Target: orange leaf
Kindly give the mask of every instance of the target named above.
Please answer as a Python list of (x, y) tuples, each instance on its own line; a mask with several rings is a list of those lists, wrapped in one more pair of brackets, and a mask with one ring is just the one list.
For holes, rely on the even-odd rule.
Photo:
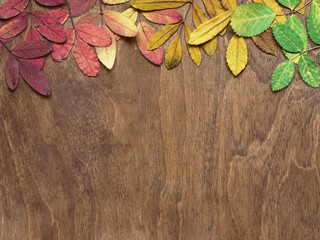
[(89, 24), (98, 25), (100, 20), (100, 14), (98, 13), (88, 13), (77, 21), (76, 25), (85, 24)]
[(150, 38), (156, 31), (153, 27), (148, 24), (144, 22), (139, 22), (138, 25), (138, 29), (139, 33), (136, 39), (138, 47), (142, 54), (150, 61), (156, 65), (160, 65), (162, 63), (163, 59), (164, 51), (163, 46), (151, 51), (147, 50), (147, 46)]
[(90, 45), (103, 47), (111, 44), (111, 38), (108, 33), (99, 27), (91, 24), (83, 24), (76, 26), (75, 29), (77, 33), (82, 39), (84, 41), (90, 44)]
[(142, 12), (142, 13), (149, 21), (160, 24), (171, 24), (179, 22), (182, 20), (182, 16), (181, 15), (177, 10), (173, 9), (168, 9), (164, 10), (155, 11), (147, 12)]
[(138, 31), (136, 27), (129, 18), (120, 13), (115, 11), (108, 10), (103, 12), (103, 14), (105, 22), (110, 29), (117, 34), (127, 37), (135, 37), (138, 33)]
[(99, 71), (99, 61), (97, 56), (95, 52), (88, 44), (83, 41), (79, 39), (77, 39), (74, 48), (74, 57), (79, 67), (84, 74), (88, 76), (92, 76), (94, 77), (98, 75)]

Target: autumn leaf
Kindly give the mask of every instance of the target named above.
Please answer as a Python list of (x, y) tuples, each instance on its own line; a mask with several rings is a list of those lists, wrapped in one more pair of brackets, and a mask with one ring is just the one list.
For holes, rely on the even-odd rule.
[(237, 6), (237, 0), (223, 0), (221, 1), (224, 8), (228, 10), (234, 10)]
[(78, 65), (81, 70), (85, 75), (94, 77), (98, 75), (99, 71), (99, 61), (97, 56), (94, 50), (86, 43), (80, 39), (77, 39), (73, 50), (74, 52), (74, 57)]
[(51, 53), (52, 59), (55, 61), (61, 61), (67, 57), (74, 43), (75, 39), (75, 35), (73, 27), (65, 30), (67, 37), (67, 41), (61, 44), (55, 43), (53, 43), (53, 49)]
[(149, 51), (157, 48), (164, 44), (173, 34), (177, 31), (181, 24), (181, 22), (174, 24), (166, 25), (163, 27), (150, 38), (148, 43), (147, 48)]
[(190, 26), (186, 23), (184, 23), (184, 32), (185, 40), (187, 47), (189, 53), (191, 58), (196, 65), (199, 66), (201, 62), (201, 54), (200, 50), (198, 46), (189, 45), (188, 43), (189, 37), (192, 31), (191, 30)]
[(103, 3), (107, 4), (111, 4), (111, 5), (124, 3), (130, 1), (128, 0), (102, 0), (103, 2)]
[(135, 37), (138, 33), (138, 31), (136, 27), (131, 20), (122, 14), (118, 12), (109, 10), (103, 12), (103, 16), (106, 24), (113, 32), (119, 35), (127, 37)]
[(98, 13), (91, 12), (82, 17), (77, 21), (75, 25), (78, 26), (76, 25), (87, 24), (98, 25), (100, 21), (100, 14)]
[[(203, 3), (206, 9), (206, 10), (211, 18), (212, 18), (224, 12), (224, 10), (221, 4), (220, 5), (220, 1), (214, 0), (203, 0)], [(194, 5), (194, 2), (193, 3)]]
[(8, 19), (15, 16), (19, 15), (26, 7), (29, 1), (30, 0), (8, 0), (4, 2), (0, 10), (0, 18), (3, 19)]
[(175, 38), (171, 41), (165, 52), (165, 63), (167, 68), (170, 69), (174, 68), (175, 67), (180, 63), (182, 56), (182, 50), (180, 34), (177, 34)]
[(57, 20), (60, 24), (64, 24), (68, 18), (69, 16), (69, 15), (68, 11), (62, 9), (58, 9), (56, 10), (52, 10), (47, 13), (53, 18)]
[(148, 12), (142, 12), (145, 18), (152, 22), (160, 24), (171, 24), (179, 22), (182, 20), (182, 16), (181, 15), (177, 10), (173, 9), (165, 9), (167, 10), (163, 10)]
[(133, 8), (129, 8), (127, 9), (123, 12), (121, 13), (125, 16), (129, 18), (132, 22), (134, 24), (136, 23), (138, 15), (138, 11)]
[(274, 37), (271, 30), (268, 29), (268, 30), (264, 32), (259, 35), (251, 37), (256, 46), (266, 53), (271, 54), (275, 56), (277, 56), (278, 49), (278, 45), (274, 38)]
[(51, 90), (47, 81), (43, 73), (38, 67), (37, 65), (29, 61), (22, 59), (18, 61), (19, 65), (19, 70), (21, 75), (24, 79), (34, 90), (43, 95), (48, 96), (51, 94)]
[(230, 21), (230, 17), (232, 13), (232, 11), (227, 11), (203, 23), (192, 32), (189, 39), (189, 44), (194, 45), (198, 45), (203, 43), (206, 42), (214, 37), (218, 34), (228, 25)]
[[(40, 34), (32, 27), (30, 27), (24, 38), (24, 41), (31, 41), (38, 40), (42, 40), (42, 38)], [(45, 59), (44, 57), (39, 57), (41, 58), (32, 59), (30, 59), (28, 60), (34, 63), (41, 69), (43, 67)]]
[(3, 24), (0, 28), (0, 38), (3, 38), (8, 39), (16, 36), (22, 32), (25, 28), (26, 26), (22, 24), (20, 24), (21, 20), (18, 19), (18, 20), (11, 21), (6, 24)]
[(138, 25), (138, 29), (139, 33), (137, 37), (136, 38), (137, 44), (140, 51), (147, 59), (156, 65), (160, 65), (161, 64), (163, 60), (164, 50), (162, 46), (153, 50), (149, 51), (147, 48), (148, 43), (152, 35), (153, 36), (154, 35), (156, 31), (153, 27), (148, 24), (144, 22), (139, 22)]
[(13, 55), (8, 53), (6, 61), (5, 66), (6, 79), (8, 87), (11, 90), (15, 90), (16, 86), (17, 88), (19, 77), (19, 66), (17, 61)]
[(187, 0), (132, 0), (131, 5), (133, 7), (140, 10), (145, 11), (150, 11), (159, 10), (176, 8), (180, 7), (189, 2), (191, 1)]
[[(192, 6), (192, 15), (193, 23), (196, 28), (206, 21), (208, 20), (201, 8), (195, 3), (193, 1)], [(210, 56), (211, 56), (215, 53), (217, 46), (217, 37), (215, 37), (201, 45), (206, 53)]]
[(116, 44), (116, 40), (114, 36), (108, 28), (104, 26), (102, 26), (103, 29), (110, 34), (111, 38), (111, 43), (109, 46), (105, 47), (98, 47), (94, 48), (96, 49), (97, 56), (99, 60), (104, 66), (110, 70), (113, 68), (115, 62), (117, 49)]
[(21, 58), (32, 59), (38, 58), (46, 55), (50, 52), (52, 51), (52, 47), (51, 43), (45, 41), (39, 40), (32, 40), (28, 41), (24, 41), (17, 44), (12, 47), (11, 50), (12, 54)]
[(66, 34), (60, 23), (57, 21), (47, 13), (39, 11), (33, 11), (32, 13), (32, 17), (35, 27), (39, 32), (42, 35), (51, 41), (61, 43), (66, 41)]
[(75, 29), (77, 33), (83, 41), (84, 41), (91, 45), (96, 46), (103, 47), (107, 46), (111, 44), (111, 38), (109, 34), (101, 28), (97, 26), (90, 24), (82, 24), (76, 26)]
[(276, 14), (271, 8), (264, 4), (258, 3), (247, 3), (239, 6), (235, 9), (232, 15), (231, 20), (231, 25), (237, 35), (245, 37), (249, 37), (257, 35), (268, 29), (275, 18)]
[(237, 76), (245, 67), (247, 63), (248, 55), (247, 47), (245, 42), (243, 38), (234, 34), (229, 43), (226, 54), (226, 60), (230, 69), (235, 76)]
[(287, 60), (282, 62), (275, 68), (275, 69), (272, 76), (271, 86), (273, 91), (278, 91), (288, 86), (292, 80), (294, 75), (295, 69), (294, 64), (291, 60)]
[(43, 5), (48, 6), (57, 6), (63, 4), (64, 4), (64, 0), (36, 0), (37, 2)]
[(68, 2), (68, 3), (65, 7), (66, 10), (68, 10), (68, 5), (70, 8), (70, 10), (72, 17), (77, 17), (85, 13), (86, 13), (95, 5), (96, 1), (97, 0), (67, 0)]

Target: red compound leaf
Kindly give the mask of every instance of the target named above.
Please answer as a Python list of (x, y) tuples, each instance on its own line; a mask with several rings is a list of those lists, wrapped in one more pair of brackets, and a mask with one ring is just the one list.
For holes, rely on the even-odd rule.
[(5, 69), (7, 84), (9, 89), (14, 90), (15, 90), (18, 84), (19, 76), (19, 66), (17, 61), (13, 55), (9, 53), (8, 53), (5, 65)]
[(99, 46), (102, 47), (107, 46), (111, 44), (111, 38), (109, 34), (101, 28), (97, 26), (90, 24), (82, 24), (75, 27), (77, 33), (82, 39), (84, 41), (91, 45), (95, 46)]
[(28, 41), (24, 41), (19, 43), (15, 45), (11, 48), (11, 52), (16, 56), (21, 57), (19, 58), (33, 59), (41, 57), (46, 55), (50, 52), (52, 51), (52, 47), (51, 43), (45, 41), (39, 40), (32, 40)]
[(19, 15), (25, 8), (27, 5), (29, 1), (30, 0), (8, 0), (4, 2), (0, 10), (0, 18), (3, 19), (8, 19), (15, 16)]
[(74, 43), (75, 39), (75, 34), (73, 29), (71, 28), (65, 30), (67, 35), (67, 40), (65, 43), (61, 44), (54, 43), (53, 46), (53, 50), (51, 54), (53, 60), (56, 61), (61, 61), (67, 57)]

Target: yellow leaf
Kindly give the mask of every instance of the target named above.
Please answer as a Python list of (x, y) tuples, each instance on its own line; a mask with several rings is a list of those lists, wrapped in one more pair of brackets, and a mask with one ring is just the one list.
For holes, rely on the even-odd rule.
[(177, 35), (172, 41), (167, 48), (165, 54), (165, 63), (167, 68), (170, 69), (174, 68), (175, 67), (180, 63), (182, 56), (182, 51), (180, 35), (181, 34), (177, 34)]
[[(285, 15), (280, 15), (285, 13), (283, 11), (283, 10), (279, 4), (278, 4), (276, 0), (254, 0), (255, 3), (262, 3), (270, 7), (277, 15), (271, 25), (271, 26), (275, 23), (285, 23), (287, 19)], [(279, 15), (281, 16), (278, 16)]]
[(102, 3), (109, 4), (119, 4), (124, 3), (130, 1), (128, 0), (101, 0), (104, 2)]
[(112, 42), (109, 46), (105, 47), (96, 47), (96, 51), (98, 58), (102, 64), (110, 70), (111, 68), (112, 70), (115, 61), (116, 55), (116, 40), (114, 36), (114, 35), (107, 27), (103, 26), (105, 29), (105, 30), (109, 32), (112, 40)]
[(191, 58), (197, 66), (199, 66), (201, 62), (201, 54), (200, 50), (198, 46), (189, 45), (188, 42), (189, 37), (192, 31), (191, 30), (190, 26), (186, 23), (184, 23), (184, 34), (186, 43), (188, 50), (189, 53)]
[(222, 6), (218, 0), (203, 0), (203, 3), (206, 9), (206, 10), (211, 18), (212, 18), (224, 12), (224, 10)]
[(130, 5), (137, 9), (144, 11), (163, 10), (163, 9), (176, 8), (180, 7), (189, 2), (191, 2), (188, 0), (133, 0)]
[(192, 17), (194, 26), (197, 27), (203, 23), (204, 22), (208, 20), (201, 8), (194, 2), (192, 4)]
[(214, 37), (218, 34), (228, 25), (230, 21), (230, 17), (233, 11), (229, 10), (203, 23), (192, 32), (190, 36), (189, 43), (189, 44), (194, 45), (198, 45), (203, 43), (206, 42)]
[(244, 69), (247, 63), (248, 55), (247, 47), (243, 37), (240, 37), (235, 34), (234, 34), (229, 43), (226, 54), (226, 60), (229, 67), (233, 74), (236, 76)]
[(133, 8), (129, 8), (123, 12), (121, 13), (127, 17), (135, 24), (137, 20), (138, 15), (138, 11), (137, 11)]
[(181, 22), (174, 24), (166, 25), (163, 27), (151, 37), (148, 43), (147, 49), (150, 51), (151, 50), (153, 50), (159, 47), (165, 43), (178, 29), (181, 24)]
[[(193, 23), (195, 27), (197, 27), (201, 25), (204, 22), (208, 20), (201, 8), (195, 3), (193, 3), (192, 13)], [(214, 38), (203, 44), (202, 45), (203, 48), (206, 53), (210, 56), (211, 56), (215, 53), (217, 46), (217, 37), (214, 37)]]
[(298, 5), (294, 10), (301, 9), (298, 11), (300, 14), (304, 14), (305, 12), (305, 7), (302, 8), (302, 6), (304, 6), (306, 2), (305, 0), (301, 0), (299, 4)]
[(222, 4), (224, 7), (225, 8), (228, 10), (234, 10), (237, 6), (237, 1), (235, 0), (222, 0)]

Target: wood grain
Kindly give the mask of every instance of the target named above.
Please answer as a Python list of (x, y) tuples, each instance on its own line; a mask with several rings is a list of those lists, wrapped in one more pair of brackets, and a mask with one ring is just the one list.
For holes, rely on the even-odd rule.
[(55, 63), (48, 57), (46, 61), (44, 71), (50, 82), (53, 92), (51, 97), (45, 98), (38, 95), (21, 79), (16, 91), (12, 92), (6, 88), (4, 73), (4, 56), (1, 61), (0, 112), (0, 240), (49, 240), (160, 239), (175, 240), (212, 239), (313, 240), (320, 239), (320, 182), (319, 176), (320, 154), (320, 90), (308, 87), (297, 74), (288, 88), (278, 93), (272, 93), (270, 86), (270, 79), (273, 69), (284, 57), (280, 52), (278, 58), (262, 53), (248, 38), (249, 60), (248, 66), (237, 78), (233, 77), (225, 62), (225, 50), (232, 33), (229, 28), (226, 37), (219, 38), (217, 51), (211, 59), (203, 54), (203, 64), (198, 68), (194, 65), (183, 46), (183, 60), (177, 68), (169, 71), (163, 66), (157, 67), (149, 63), (138, 51), (134, 40), (120, 40), (116, 63), (112, 72), (102, 68), (98, 78), (88, 78), (81, 73), (72, 56), (62, 63)]

